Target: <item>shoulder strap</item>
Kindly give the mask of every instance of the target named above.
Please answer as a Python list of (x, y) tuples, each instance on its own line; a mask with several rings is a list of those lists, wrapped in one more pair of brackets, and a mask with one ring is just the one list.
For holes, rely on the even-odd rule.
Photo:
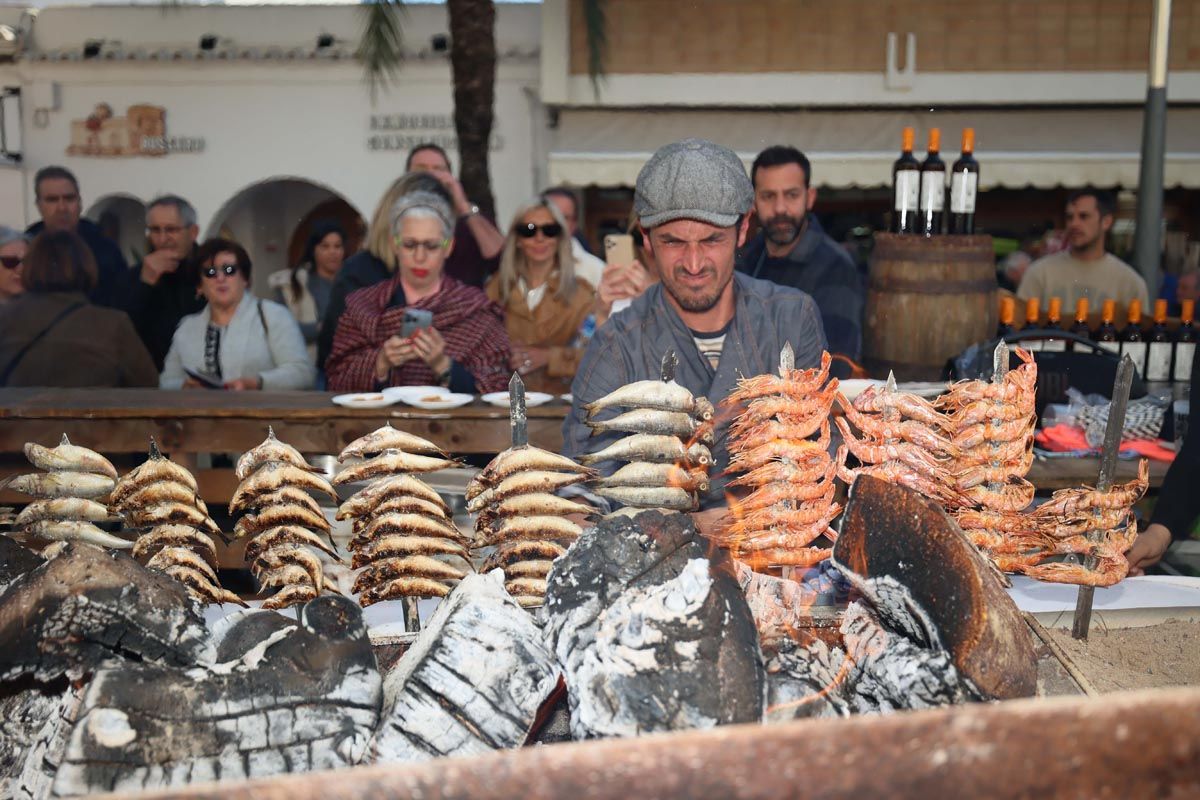
[(257, 311), (265, 336), (269, 339), (269, 328), (263, 308), (263, 302), (260, 298), (257, 303)]
[(52, 319), (48, 325), (21, 348), (6, 366), (0, 377), (0, 386), (6, 386), (12, 374), (30, 350), (48, 334), (55, 326), (72, 313), (87, 304), (78, 302), (63, 309)]

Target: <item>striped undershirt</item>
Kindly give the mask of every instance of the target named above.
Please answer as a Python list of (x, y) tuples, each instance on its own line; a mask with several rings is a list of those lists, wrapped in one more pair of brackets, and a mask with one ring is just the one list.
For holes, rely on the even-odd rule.
[(707, 333), (691, 330), (692, 337), (701, 355), (706, 358), (714, 371), (716, 370), (721, 356), (725, 339), (732, 321), (718, 331)]

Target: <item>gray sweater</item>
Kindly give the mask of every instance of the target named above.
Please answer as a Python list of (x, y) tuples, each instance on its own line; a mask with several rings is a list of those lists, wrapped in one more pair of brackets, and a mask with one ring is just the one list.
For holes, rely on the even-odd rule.
[[(790, 342), (795, 350), (797, 368), (818, 367), (826, 342), (819, 312), (811, 297), (801, 291), (734, 273), (736, 312), (729, 328), (716, 371), (700, 354), (692, 335), (666, 297), (662, 284), (656, 284), (602, 326), (588, 345), (572, 385), (573, 406), (564, 423), (564, 454), (573, 458), (599, 450), (626, 434), (612, 433), (591, 436), (583, 406), (630, 382), (660, 378), (662, 356), (672, 348), (680, 359), (675, 380), (697, 395), (705, 396), (716, 406), (735, 389), (738, 379), (776, 371), (783, 343)], [(720, 474), (728, 467), (728, 428), (735, 416), (718, 408), (710, 492), (702, 501), (702, 509), (723, 505), (727, 477)], [(610, 475), (620, 464), (614, 461), (598, 465), (602, 472)], [(626, 409), (617, 409), (598, 416), (603, 419)]]
[[(247, 290), (229, 324), (221, 334), (219, 354), (223, 380), (261, 376), (264, 390), (312, 389), (315, 377), (315, 368), (308, 357), (299, 326), (285, 306), (266, 300), (260, 300)], [(161, 389), (180, 389), (186, 378), (184, 367), (199, 372), (205, 372), (205, 335), (211, 319), (210, 308), (206, 307), (200, 312), (184, 317), (175, 332), (159, 382)]]

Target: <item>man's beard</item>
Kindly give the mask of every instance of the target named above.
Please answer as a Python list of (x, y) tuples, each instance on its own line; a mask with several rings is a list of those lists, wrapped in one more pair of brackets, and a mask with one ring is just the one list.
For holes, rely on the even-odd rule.
[(799, 236), (802, 230), (804, 221), (804, 215), (792, 216), (785, 214), (779, 214), (767, 221), (764, 226), (765, 235), (773, 244), (782, 246), (792, 244)]
[[(664, 277), (663, 284), (666, 290), (681, 308), (690, 313), (703, 313), (709, 311), (717, 304), (733, 276), (731, 271), (726, 281), (705, 294), (690, 293), (676, 282), (674, 273), (669, 280)], [(710, 271), (715, 275), (715, 270)]]
[(1069, 250), (1073, 253), (1086, 252), (1092, 249), (1098, 241), (1103, 242), (1104, 238), (1104, 234), (1100, 234), (1095, 237), (1089, 239), (1078, 245), (1077, 245), (1069, 237), (1068, 242)]

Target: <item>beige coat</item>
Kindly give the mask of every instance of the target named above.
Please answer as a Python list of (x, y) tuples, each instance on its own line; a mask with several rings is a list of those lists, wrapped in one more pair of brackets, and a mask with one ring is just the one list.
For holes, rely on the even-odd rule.
[(507, 304), (500, 302), (499, 276), (495, 274), (484, 287), (488, 297), (502, 306), (505, 313), (505, 326), (514, 348), (521, 345), (549, 349), (548, 366), (522, 376), (528, 390), (559, 394), (569, 392), (583, 349), (571, 346), (584, 322), (593, 308), (595, 292), (591, 285), (582, 278), (575, 278), (575, 289), (567, 303), (558, 298), (559, 279), (557, 271), (551, 278), (544, 297), (531, 313), (524, 295), (520, 290), (511, 291)]

